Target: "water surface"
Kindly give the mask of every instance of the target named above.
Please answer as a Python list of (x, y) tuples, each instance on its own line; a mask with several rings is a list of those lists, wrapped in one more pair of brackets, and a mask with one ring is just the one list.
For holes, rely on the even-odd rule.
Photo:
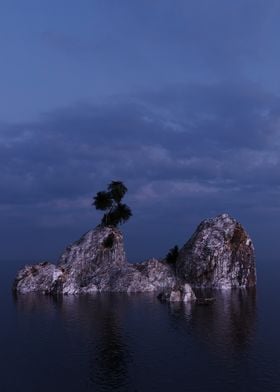
[(160, 391), (252, 391), (267, 392), (280, 391), (280, 351), (279, 334), (280, 326), (278, 285), (275, 264), (268, 265), (260, 271), (257, 291), (252, 290), (248, 292), (240, 290), (215, 293), (216, 302), (210, 306), (160, 304), (154, 295), (99, 294), (94, 296), (56, 298), (32, 295), (13, 297), (11, 293), (11, 282), (19, 263), (1, 263), (1, 314), (2, 318), (0, 339), (1, 343), (1, 368), (0, 391), (15, 391), (125, 391), (133, 392)]

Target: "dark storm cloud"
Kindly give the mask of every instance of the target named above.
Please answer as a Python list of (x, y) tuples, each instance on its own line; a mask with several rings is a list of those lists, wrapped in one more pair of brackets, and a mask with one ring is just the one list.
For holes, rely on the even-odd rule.
[(65, 199), (70, 200), (88, 195), (104, 182), (117, 177), (132, 183), (132, 193), (140, 200), (156, 198), (156, 193), (172, 197), (188, 196), (192, 194), (217, 193), (230, 189), (238, 190), (279, 185), (278, 171), (279, 167), (279, 99), (262, 91), (254, 85), (235, 86), (220, 83), (206, 86), (194, 85), (131, 97), (120, 97), (101, 105), (80, 105), (44, 115), (39, 122), (3, 128), (0, 152), (2, 165), (1, 178), (2, 190), (0, 197), (1, 203), (41, 203)]
[[(179, 227), (187, 222), (198, 223), (198, 219), (224, 211), (254, 221), (255, 215), (260, 213), (273, 214), (280, 209), (279, 146), (280, 103), (278, 97), (267, 93), (254, 84), (234, 85), (226, 82), (217, 84), (174, 86), (165, 90), (130, 96), (119, 96), (98, 104), (81, 104), (45, 114), (36, 122), (3, 126), (1, 132), (0, 157), (1, 166), (0, 179), (1, 186), (0, 201), (2, 220), (6, 230), (10, 227), (37, 227), (45, 230), (72, 227), (84, 227), (86, 221), (91, 226), (98, 222), (98, 215), (90, 206), (92, 195), (107, 184), (112, 179), (122, 179), (129, 187), (127, 200), (134, 210), (134, 222), (130, 223), (130, 234), (153, 224), (155, 230), (168, 222), (168, 226)], [(177, 229), (170, 236), (181, 235)]]
[[(131, 250), (135, 244), (135, 253), (153, 248), (163, 253), (163, 247), (178, 241), (204, 217), (227, 211), (246, 223), (253, 235), (266, 238), (257, 243), (271, 243), (271, 228), (277, 228), (280, 210), (279, 151), (279, 118), (280, 114), (279, 87), (280, 47), (278, 42), (280, 3), (276, 0), (187, 0), (92, 2), (77, 2), (73, 0), (49, 1), (39, 6), (35, 0), (28, 0), (28, 4), (15, 0), (16, 5), (4, 4), (0, 17), (0, 40), (3, 62), (0, 75), (2, 102), (0, 109), (0, 189), (1, 235), (8, 255), (12, 258), (10, 246), (18, 232), (18, 242), (29, 255), (34, 248), (41, 256), (43, 247), (51, 252), (61, 248), (60, 240), (67, 242), (98, 222), (99, 215), (90, 207), (92, 195), (113, 179), (122, 179), (129, 188), (127, 199), (134, 212), (134, 218), (125, 226)], [(138, 246), (140, 236), (145, 246)]]
[(274, 132), (274, 119), (278, 116), (279, 106), (279, 98), (271, 94), (266, 93), (254, 84), (251, 83), (235, 84), (223, 82), (219, 83), (204, 85), (190, 85), (187, 87), (180, 87), (172, 88), (145, 98), (151, 98), (151, 102), (155, 104), (155, 108), (161, 107), (163, 119), (171, 122), (178, 123), (178, 133), (182, 133), (186, 136), (188, 132), (195, 134), (197, 137), (189, 140), (194, 143), (198, 142), (203, 146), (203, 142), (212, 143), (214, 147), (229, 147), (233, 149), (241, 147), (260, 148), (265, 147), (266, 143), (270, 143), (270, 138)]

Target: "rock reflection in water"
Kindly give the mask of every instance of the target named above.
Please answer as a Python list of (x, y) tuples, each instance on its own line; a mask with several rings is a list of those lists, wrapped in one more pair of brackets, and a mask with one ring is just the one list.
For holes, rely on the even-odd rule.
[[(183, 369), (187, 366), (194, 375), (202, 362), (207, 362), (208, 354), (212, 358), (226, 359), (234, 366), (239, 366), (230, 360), (247, 352), (254, 337), (256, 318), (256, 294), (254, 290), (236, 290), (211, 293), (217, 299), (212, 305), (202, 306), (194, 304), (161, 304), (155, 296), (118, 294), (101, 294), (82, 296), (51, 297), (34, 295), (19, 295), (16, 299), (16, 307), (23, 313), (36, 315), (35, 320), (39, 318), (53, 325), (53, 331), (62, 330), (67, 339), (63, 339), (60, 349), (66, 351), (65, 358), (68, 369), (79, 364), (81, 368), (77, 373), (83, 380), (80, 390), (113, 391), (146, 391), (153, 382), (153, 390), (170, 390), (171, 386), (184, 382)], [(221, 362), (213, 363), (207, 382), (214, 382), (210, 377), (221, 366)], [(204, 381), (194, 376), (192, 381), (189, 377), (187, 383), (196, 387)], [(37, 322), (31, 325), (33, 335), (38, 326)], [(71, 373), (68, 377), (68, 390), (72, 390), (70, 385)], [(165, 374), (164, 367), (169, 369), (168, 375)], [(53, 338), (49, 336), (49, 344), (52, 344)], [(65, 349), (65, 344), (71, 344), (70, 348)], [(177, 371), (182, 367), (182, 372)]]
[(254, 336), (256, 324), (256, 289), (237, 289), (235, 290), (216, 291), (202, 292), (196, 292), (198, 297), (213, 296), (216, 300), (208, 305), (170, 304), (170, 314), (183, 324), (183, 325), (192, 336), (208, 344), (215, 346), (215, 351), (230, 353), (227, 351), (236, 352), (246, 350)]
[(129, 378), (127, 370), (128, 363), (131, 361), (131, 355), (128, 347), (124, 329), (122, 323), (126, 305), (127, 295), (113, 295), (107, 294), (101, 294), (78, 296), (60, 296), (56, 297), (30, 294), (15, 296), (15, 301), (18, 309), (27, 313), (32, 312), (38, 312), (51, 318), (56, 314), (62, 319), (66, 328), (65, 333), (72, 335), (77, 335), (77, 330), (80, 331), (78, 335), (82, 336), (81, 349), (85, 351), (81, 356), (87, 356), (88, 362), (89, 373), (87, 382), (88, 386), (93, 385), (108, 388), (108, 390), (128, 390), (128, 384)]

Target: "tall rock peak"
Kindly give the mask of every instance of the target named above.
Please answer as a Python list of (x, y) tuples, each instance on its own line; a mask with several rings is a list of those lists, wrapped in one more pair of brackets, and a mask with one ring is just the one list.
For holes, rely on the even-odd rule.
[(180, 251), (177, 264), (177, 272), (180, 277), (189, 283), (194, 287), (207, 288), (218, 288), (251, 287), (256, 285), (256, 273), (254, 247), (251, 239), (240, 223), (227, 214), (222, 214), (214, 218), (202, 221), (189, 241), (183, 247)]

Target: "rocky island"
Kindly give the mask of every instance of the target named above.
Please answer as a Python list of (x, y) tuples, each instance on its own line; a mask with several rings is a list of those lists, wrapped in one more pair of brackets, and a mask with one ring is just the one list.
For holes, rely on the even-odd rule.
[(197, 299), (192, 289), (201, 288), (224, 289), (253, 287), (256, 283), (256, 276), (254, 248), (251, 240), (241, 224), (227, 214), (220, 215), (213, 219), (204, 220), (199, 226), (189, 241), (180, 250), (176, 245), (163, 260), (153, 258), (143, 262), (132, 264), (127, 261), (124, 246), (123, 236), (118, 226), (128, 220), (132, 215), (131, 209), (121, 201), (128, 189), (121, 181), (112, 181), (108, 186), (106, 191), (98, 191), (92, 202), (96, 209), (104, 212), (100, 225), (84, 234), (80, 239), (66, 248), (56, 264), (45, 262), (25, 267), (18, 272), (14, 284), (14, 292), (23, 294), (34, 292), (46, 294), (81, 294), (101, 292), (157, 292), (160, 299), (167, 301), (178, 301), (189, 302)]
[(252, 287), (256, 285), (256, 274), (254, 248), (251, 240), (241, 224), (227, 214), (223, 214), (211, 219), (204, 220), (198, 227), (193, 235), (179, 251), (177, 259), (173, 264), (164, 259), (158, 260), (153, 258), (141, 263), (132, 264), (127, 261), (124, 246), (123, 235), (118, 227), (100, 225), (84, 234), (80, 239), (66, 248), (56, 264), (45, 262), (30, 266), (26, 266), (18, 272), (14, 284), (14, 290), (18, 293), (24, 293), (36, 292), (46, 294), (79, 294), (101, 292), (158, 292), (161, 298), (170, 301), (190, 301), (195, 300), (195, 295), (192, 289), (201, 288), (226, 289)]

